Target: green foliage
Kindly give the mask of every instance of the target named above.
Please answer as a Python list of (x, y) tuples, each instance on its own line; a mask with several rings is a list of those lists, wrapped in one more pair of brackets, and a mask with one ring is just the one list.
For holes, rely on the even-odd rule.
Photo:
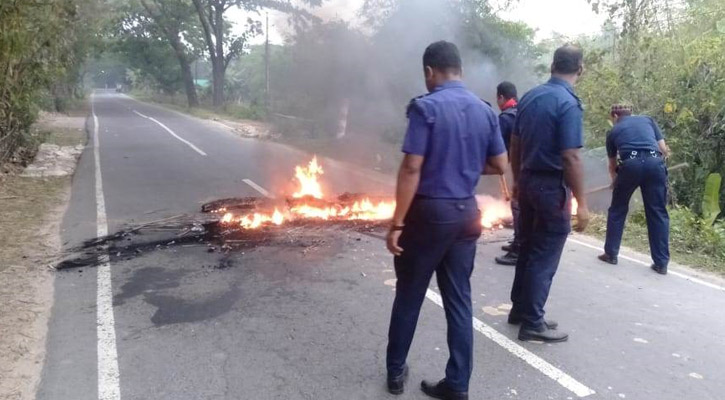
[(93, 45), (95, 25), (93, 15), (97, 5), (94, 0), (72, 0), (36, 1), (2, 0), (0, 4), (0, 162), (6, 161), (18, 147), (25, 145), (28, 138), (28, 129), (35, 119), (39, 104), (44, 96), (51, 96), (52, 101), (48, 103), (55, 109), (62, 109), (66, 103), (65, 98), (82, 96), (81, 84), (82, 66), (87, 51)]
[(609, 13), (612, 19), (607, 32), (598, 37), (583, 42), (586, 48), (585, 74), (577, 89), (587, 107), (585, 122), (588, 143), (595, 146), (602, 144), (611, 127), (607, 119), (610, 105), (617, 102), (628, 102), (635, 106), (635, 112), (652, 116), (663, 129), (675, 162), (688, 162), (691, 167), (680, 177), (674, 177), (672, 184), (677, 202), (700, 212), (702, 195), (706, 177), (712, 172), (725, 173), (725, 67), (725, 35), (719, 31), (718, 24), (725, 19), (725, 11), (720, 0), (705, 0), (689, 2), (685, 9), (670, 9), (653, 0), (637, 1), (614, 0), (594, 2), (599, 8)]
[(711, 225), (714, 223), (721, 211), (719, 201), (719, 197), (722, 179), (721, 175), (717, 173), (713, 173), (708, 176), (706, 180), (705, 190), (703, 195), (702, 212), (704, 221), (707, 225)]

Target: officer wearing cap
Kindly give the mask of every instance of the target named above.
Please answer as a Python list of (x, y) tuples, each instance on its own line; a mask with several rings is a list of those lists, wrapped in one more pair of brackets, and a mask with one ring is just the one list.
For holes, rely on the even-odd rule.
[(473, 364), (473, 337), (470, 277), (473, 271), (477, 240), (481, 233), (481, 217), (474, 195), (481, 173), (503, 174), (508, 161), (497, 118), (492, 109), (465, 87), (462, 81), (462, 61), (457, 47), (451, 43), (442, 41), (431, 44), (423, 55), (424, 78), (429, 94), (412, 100), (408, 108), (409, 123), (402, 150), (405, 154), (398, 176), (396, 195), (397, 204), (390, 230), (387, 236), (387, 247), (393, 255), (397, 283), (390, 323), (387, 352), (388, 390), (395, 395), (403, 393), (408, 370), (406, 361), (416, 327), (420, 310), (434, 271), (443, 301), (448, 329), (449, 358), (444, 379), (434, 384), (424, 380), (420, 387), (429, 396), (441, 399), (467, 399)]
[(578, 150), (583, 146), (583, 108), (573, 88), (583, 70), (583, 54), (580, 48), (568, 45), (556, 50), (551, 68), (552, 76), (548, 82), (533, 89), (524, 95), (519, 103), (518, 112), (511, 142), (511, 157), (515, 183), (514, 192), (518, 197), (521, 223), (520, 229), (521, 245), (511, 296), (513, 305), (508, 318), (509, 324), (521, 324), (518, 336), (519, 340), (532, 340), (548, 342), (558, 342), (568, 340), (568, 334), (558, 331), (556, 322), (544, 320), (544, 307), (548, 298), (550, 287), (558, 266), (564, 245), (571, 228), (571, 210), (570, 191), (579, 202), (578, 220), (575, 229), (582, 231), (588, 223), (589, 213), (583, 187), (583, 169)]
[(649, 237), (651, 256), (654, 262), (651, 268), (657, 273), (666, 274), (669, 261), (669, 218), (666, 206), (667, 196), (667, 170), (664, 159), (669, 156), (669, 150), (659, 127), (651, 117), (640, 115), (632, 115), (632, 107), (627, 105), (613, 105), (609, 115), (615, 125), (607, 136), (606, 147), (609, 159), (609, 169), (613, 184), (612, 202), (608, 211), (606, 239), (604, 253), (598, 257), (602, 261), (616, 265), (630, 200), (634, 191), (640, 187), (644, 205)]
[[(510, 150), (510, 139), (514, 126), (518, 108), (518, 98), (516, 86), (512, 83), (507, 81), (503, 81), (497, 87), (497, 103), (500, 110), (499, 119), (500, 128), (507, 151)], [(519, 209), (517, 199), (511, 197), (511, 207), (513, 219), (514, 236), (512, 241), (501, 248), (508, 253), (503, 256), (495, 257), (496, 263), (503, 265), (515, 266), (517, 262), (519, 250)]]

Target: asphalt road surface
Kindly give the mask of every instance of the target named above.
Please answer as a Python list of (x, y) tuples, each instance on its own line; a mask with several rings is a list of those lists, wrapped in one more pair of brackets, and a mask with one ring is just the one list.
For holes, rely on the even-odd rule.
[[(316, 229), (314, 246), (281, 245), (263, 246), (228, 254), (208, 253), (205, 245), (170, 246), (128, 257), (111, 255), (98, 265), (59, 270), (39, 399), (127, 399), (390, 399), (384, 388), (386, 336), (394, 283), (391, 258), (378, 238), (338, 228)], [(707, 277), (692, 278), (692, 272), (674, 267), (675, 274), (662, 277), (648, 270), (645, 255), (631, 254), (615, 267), (596, 261), (598, 243), (584, 237), (573, 237), (567, 245), (547, 310), (571, 336), (568, 343), (548, 345), (516, 341), (517, 328), (505, 324), (513, 269), (492, 262), (509, 231), (486, 233), (481, 241), (473, 277), (475, 328), (475, 365), (470, 391), (472, 399), (636, 399), (640, 400), (725, 399), (725, 293), (722, 281)], [(96, 92), (88, 129), (91, 138), (74, 177), (72, 200), (64, 220), (64, 242), (68, 248), (101, 234), (115, 232), (128, 225), (197, 211), (201, 203), (225, 197), (273, 195), (288, 190), (294, 166), (309, 161), (310, 155), (278, 144), (242, 139), (217, 122), (199, 120), (109, 92)], [(418, 387), (420, 379), (441, 379), (447, 357), (444, 317), (434, 280), (423, 309), (410, 357), (411, 374), (409, 388), (399, 399), (423, 399)], [(323, 159), (329, 192), (392, 193), (392, 178)]]

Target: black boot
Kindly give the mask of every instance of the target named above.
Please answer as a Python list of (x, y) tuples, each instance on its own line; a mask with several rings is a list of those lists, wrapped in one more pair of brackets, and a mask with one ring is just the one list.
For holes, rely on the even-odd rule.
[(409, 373), (409, 369), (406, 364), (402, 373), (396, 377), (388, 377), (387, 382), (388, 389), (389, 393), (395, 395), (399, 395), (403, 393), (405, 384)]
[(451, 390), (446, 383), (445, 379), (436, 383), (432, 383), (428, 381), (422, 381), (421, 386), (421, 390), (427, 395), (433, 398), (445, 400), (468, 400), (468, 392), (456, 392)]
[[(522, 323), (524, 318), (520, 316), (522, 315), (510, 313), (508, 316), (508, 324), (514, 325), (518, 325)], [(554, 320), (544, 320), (544, 324), (550, 329), (557, 329), (558, 325), (558, 322)]]
[(540, 341), (548, 343), (564, 342), (568, 340), (568, 334), (548, 328), (545, 324), (538, 329), (530, 329), (523, 326), (519, 329), (518, 339), (524, 341)]
[(617, 265), (618, 263), (618, 259), (616, 256), (612, 256), (606, 253), (604, 253), (600, 255), (599, 254), (598, 259), (602, 261), (613, 265)]
[(495, 260), (497, 264), (511, 266), (515, 266), (517, 263), (518, 257), (518, 253), (516, 252), (510, 251), (505, 255), (501, 257), (496, 257)]
[(668, 274), (667, 273), (667, 267), (665, 266), (659, 266), (655, 264), (652, 264), (650, 268), (659, 274), (664, 275)]

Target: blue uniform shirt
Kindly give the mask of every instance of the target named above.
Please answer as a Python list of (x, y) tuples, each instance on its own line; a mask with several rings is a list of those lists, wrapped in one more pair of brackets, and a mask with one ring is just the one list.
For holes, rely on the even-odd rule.
[(474, 195), (476, 186), (485, 166), (487, 157), (500, 155), (506, 152), (499, 128), (498, 119), (492, 108), (465, 88), (462, 82), (450, 81), (433, 90), (430, 94), (413, 100), (408, 109), (409, 124), (402, 149), (404, 153), (423, 156), (424, 160), (417, 195), (434, 198), (464, 199)]
[(581, 104), (572, 87), (568, 82), (557, 78), (551, 78), (548, 82), (533, 89), (525, 94), (518, 104), (518, 111), (513, 134), (521, 139), (521, 171), (551, 172), (564, 170), (561, 154), (563, 150), (579, 148), (583, 146), (583, 110)]
[(514, 126), (517, 113), (517, 107), (512, 107), (505, 110), (499, 114), (499, 120), (500, 130), (502, 134), (505, 146), (507, 150), (510, 150), (510, 139)]
[(654, 120), (647, 116), (626, 116), (621, 118), (607, 136), (606, 143), (607, 153), (610, 158), (615, 158), (618, 152), (637, 151), (660, 151), (657, 141), (664, 139), (663, 138), (662, 132)]

